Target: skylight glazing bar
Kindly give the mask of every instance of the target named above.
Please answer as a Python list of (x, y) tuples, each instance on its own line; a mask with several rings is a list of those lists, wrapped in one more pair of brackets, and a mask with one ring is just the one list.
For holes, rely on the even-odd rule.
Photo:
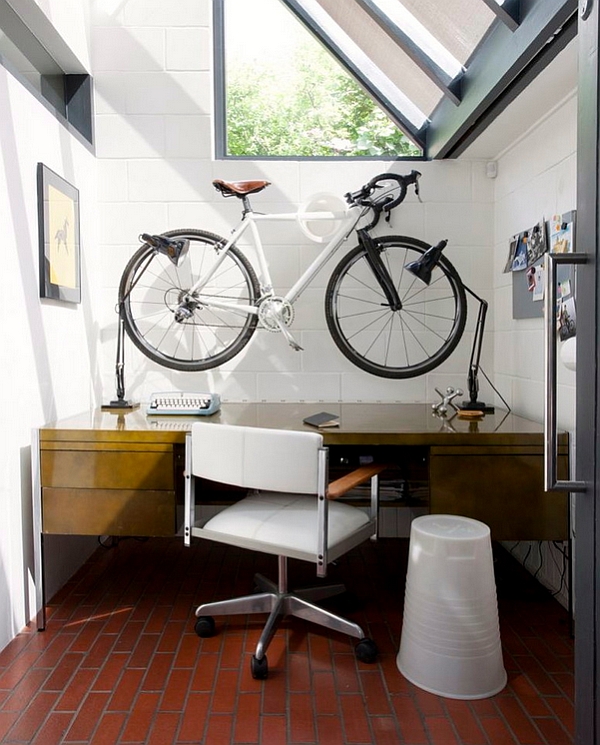
[(460, 103), (459, 82), (464, 70), (462, 66), (410, 12), (406, 10), (398, 0), (356, 0), (357, 4), (389, 35), (450, 100), (457, 104)]
[(520, 0), (482, 0), (511, 31), (516, 31), (520, 23)]
[(423, 143), (419, 134), (427, 121), (426, 115), (401, 92), (315, 0), (281, 0), (355, 77), (415, 144), (422, 148)]

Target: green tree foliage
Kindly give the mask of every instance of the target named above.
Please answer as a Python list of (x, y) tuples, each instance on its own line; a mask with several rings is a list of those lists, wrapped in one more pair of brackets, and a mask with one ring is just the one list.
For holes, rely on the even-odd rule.
[(240, 65), (230, 64), (227, 70), (227, 151), (229, 155), (290, 157), (313, 156), (404, 156), (421, 154), (377, 105), (322, 47), (313, 43), (299, 46), (285, 65), (270, 65), (266, 62), (256, 60), (251, 64)]

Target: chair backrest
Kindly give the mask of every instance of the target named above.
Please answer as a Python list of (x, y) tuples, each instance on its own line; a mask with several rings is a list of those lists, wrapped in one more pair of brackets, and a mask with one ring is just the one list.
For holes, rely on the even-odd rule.
[(208, 423), (195, 423), (192, 427), (192, 475), (223, 483), (254, 489), (312, 494), (318, 494), (319, 459), (318, 454), (323, 445), (323, 437), (315, 432), (302, 432)]

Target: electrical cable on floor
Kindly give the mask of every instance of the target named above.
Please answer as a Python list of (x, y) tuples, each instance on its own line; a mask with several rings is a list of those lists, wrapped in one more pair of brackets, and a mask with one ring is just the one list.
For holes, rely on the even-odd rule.
[(534, 579), (537, 579), (538, 575), (540, 572), (544, 564), (544, 559), (542, 549), (542, 543), (543, 542), (539, 541), (537, 542), (539, 561), (539, 565), (533, 576)]

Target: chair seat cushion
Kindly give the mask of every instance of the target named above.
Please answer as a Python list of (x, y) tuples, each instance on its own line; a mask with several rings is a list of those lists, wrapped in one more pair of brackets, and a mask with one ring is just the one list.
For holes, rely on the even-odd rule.
[[(261, 492), (252, 494), (222, 511), (213, 517), (204, 525), (204, 529), (251, 541), (268, 546), (272, 549), (279, 546), (285, 554), (285, 549), (315, 553), (317, 549), (317, 498), (313, 496), (270, 492)], [(370, 522), (368, 515), (360, 509), (337, 501), (330, 501), (328, 507), (328, 547), (332, 548)]]

